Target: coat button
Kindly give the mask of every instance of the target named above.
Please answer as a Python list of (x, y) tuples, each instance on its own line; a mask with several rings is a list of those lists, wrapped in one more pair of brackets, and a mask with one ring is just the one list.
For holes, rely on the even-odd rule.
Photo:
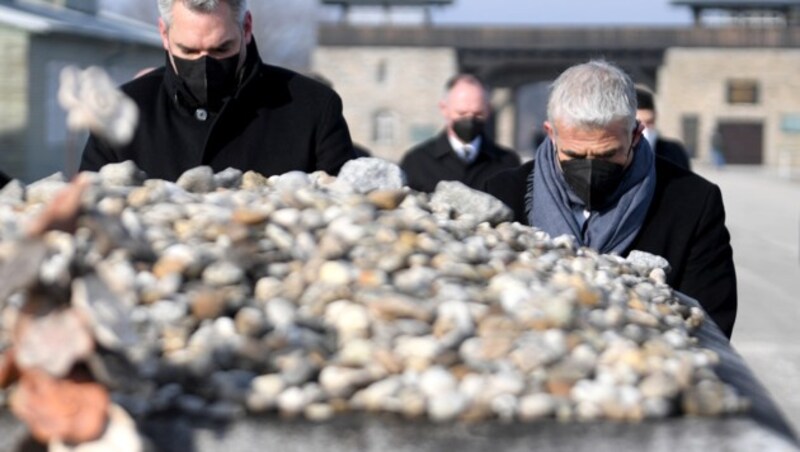
[(208, 117), (208, 112), (204, 109), (200, 108), (202, 109), (197, 109), (195, 112), (195, 116), (197, 120), (202, 121), (206, 121)]

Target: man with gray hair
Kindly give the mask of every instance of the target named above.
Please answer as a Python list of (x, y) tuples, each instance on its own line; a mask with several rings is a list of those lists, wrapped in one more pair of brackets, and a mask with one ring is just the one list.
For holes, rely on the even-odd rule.
[(725, 213), (719, 188), (701, 177), (662, 159), (657, 159), (642, 134), (644, 126), (636, 120), (636, 94), (632, 80), (619, 68), (605, 61), (592, 61), (571, 67), (561, 74), (552, 86), (548, 106), (548, 119), (543, 125), (549, 137), (537, 148), (535, 160), (513, 170), (501, 172), (487, 182), (485, 190), (502, 200), (514, 210), (517, 221), (539, 228), (554, 237), (566, 234), (574, 236), (578, 244), (606, 253), (626, 255), (634, 249), (664, 257), (670, 264), (667, 281), (673, 288), (699, 301), (711, 318), (729, 338), (732, 332), (737, 310), (736, 280), (729, 234), (725, 226)]
[(231, 167), (244, 171), (253, 170), (267, 176), (295, 170), (310, 172), (322, 170), (334, 175), (346, 161), (355, 156), (347, 125), (343, 117), (341, 100), (335, 92), (322, 84), (289, 70), (262, 63), (253, 36), (253, 19), (246, 0), (157, 0), (160, 13), (159, 28), (165, 52), (165, 65), (142, 75), (124, 85), (121, 89), (136, 102), (140, 110), (140, 120), (131, 143), (121, 146), (110, 143), (97, 136), (91, 136), (82, 155), (81, 169), (95, 171), (107, 163), (132, 160), (152, 178), (175, 180), (186, 170), (201, 165), (208, 165), (217, 172)]

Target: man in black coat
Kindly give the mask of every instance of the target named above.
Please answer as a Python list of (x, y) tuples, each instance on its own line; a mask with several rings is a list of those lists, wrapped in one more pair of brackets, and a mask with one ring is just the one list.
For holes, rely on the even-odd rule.
[(484, 130), (489, 113), (488, 95), (485, 86), (474, 75), (461, 74), (452, 78), (447, 84), (446, 96), (439, 104), (440, 110), (446, 122), (446, 129), (435, 137), (407, 151), (402, 160), (400, 166), (406, 172), (408, 186), (416, 190), (427, 192), (433, 192), (438, 182), (444, 180), (456, 180), (474, 188), (480, 188), (490, 176), (504, 169), (516, 167), (520, 164), (520, 159), (515, 152), (497, 145), (485, 135)]
[(673, 140), (663, 138), (656, 128), (657, 112), (653, 93), (647, 88), (640, 85), (636, 85), (637, 107), (636, 118), (645, 126), (644, 135), (656, 155), (670, 161), (675, 164), (690, 171), (691, 166), (687, 151), (680, 142)]
[(262, 63), (252, 33), (252, 18), (244, 0), (203, 1), (161, 0), (159, 6), (161, 15), (159, 26), (166, 54), (166, 64), (122, 86), (122, 90), (136, 102), (140, 111), (140, 118), (132, 143), (117, 147), (95, 136), (90, 137), (82, 157), (81, 170), (98, 170), (107, 163), (132, 160), (152, 178), (175, 180), (186, 170), (201, 165), (207, 165), (218, 171), (231, 167), (245, 171), (253, 170), (267, 176), (295, 170), (310, 172), (322, 170), (335, 175), (345, 162), (355, 156), (339, 96), (332, 90), (317, 82), (288, 70)]
[(623, 71), (605, 61), (594, 61), (566, 70), (553, 85), (548, 106), (547, 139), (537, 150), (536, 159), (516, 169), (502, 172), (489, 180), (484, 188), (514, 210), (516, 221), (537, 227), (554, 237), (564, 234), (573, 235), (579, 244), (605, 252), (627, 255), (633, 249), (663, 256), (670, 264), (667, 281), (673, 288), (699, 301), (711, 318), (727, 336), (731, 337), (737, 309), (736, 279), (729, 234), (725, 226), (725, 213), (719, 188), (697, 175), (653, 154), (647, 142), (641, 139), (643, 126), (635, 120), (636, 103), (633, 83)]

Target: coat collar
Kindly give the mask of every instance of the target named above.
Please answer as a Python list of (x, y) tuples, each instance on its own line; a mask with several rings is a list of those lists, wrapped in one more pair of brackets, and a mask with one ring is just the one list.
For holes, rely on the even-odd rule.
[[(449, 157), (457, 157), (450, 144), (446, 129), (436, 137), (436, 144), (432, 153), (435, 158), (442, 159)], [(501, 155), (491, 141), (484, 134), (476, 157), (473, 163), (486, 158), (493, 160), (499, 160)]]

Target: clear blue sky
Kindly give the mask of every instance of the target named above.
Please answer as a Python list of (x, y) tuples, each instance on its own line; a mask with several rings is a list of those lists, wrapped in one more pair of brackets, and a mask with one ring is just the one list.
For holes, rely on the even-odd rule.
[(690, 8), (672, 6), (669, 0), (455, 0), (453, 6), (434, 8), (434, 22), (442, 24), (494, 24), (527, 25), (657, 25), (671, 26), (690, 25), (692, 21)]

